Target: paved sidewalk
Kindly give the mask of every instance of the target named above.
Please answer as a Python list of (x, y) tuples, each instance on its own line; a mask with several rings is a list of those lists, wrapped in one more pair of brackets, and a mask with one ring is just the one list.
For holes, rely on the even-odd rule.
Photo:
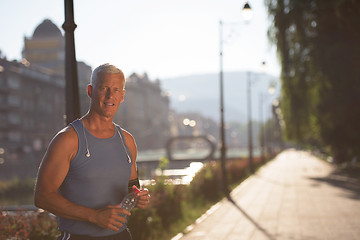
[(360, 239), (360, 185), (359, 181), (341, 176), (333, 173), (334, 168), (330, 165), (305, 152), (291, 149), (283, 152), (256, 173), (241, 184), (231, 193), (232, 202), (226, 199), (213, 206), (207, 213), (189, 228), (189, 232), (183, 236), (178, 235), (172, 239), (180, 240), (286, 240), (323, 240), (327, 239), (346, 240)]

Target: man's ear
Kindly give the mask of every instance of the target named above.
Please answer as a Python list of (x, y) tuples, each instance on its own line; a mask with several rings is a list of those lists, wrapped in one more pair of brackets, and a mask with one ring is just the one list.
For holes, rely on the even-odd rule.
[(92, 96), (92, 92), (93, 88), (92, 90), (92, 85), (89, 84), (87, 87), (87, 94), (90, 99)]
[(121, 96), (121, 101), (119, 102), (123, 102), (124, 101), (125, 91), (126, 93), (125, 89), (123, 89), (122, 98)]

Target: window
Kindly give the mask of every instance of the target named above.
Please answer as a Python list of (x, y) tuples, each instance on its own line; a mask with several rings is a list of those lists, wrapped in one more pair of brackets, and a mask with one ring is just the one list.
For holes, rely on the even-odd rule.
[(1, 105), (6, 103), (5, 98), (6, 100), (5, 96), (0, 94), (0, 105)]
[(1, 112), (0, 117), (0, 126), (6, 126), (7, 122), (7, 117), (6, 113)]
[(8, 134), (8, 139), (11, 141), (16, 142), (20, 142), (21, 140), (21, 136), (20, 132), (14, 131), (10, 132)]
[(14, 124), (20, 124), (21, 120), (20, 121), (20, 117), (18, 113), (11, 112), (10, 114), (9, 112), (8, 119), (9, 123)]
[(8, 87), (12, 89), (19, 89), (20, 87), (20, 81), (18, 77), (13, 77), (15, 76), (8, 78)]
[(7, 101), (10, 106), (16, 107), (20, 106), (21, 101), (19, 96), (17, 95), (8, 95), (7, 100)]
[(32, 98), (26, 98), (28, 99), (24, 99), (24, 109), (26, 109), (28, 111), (33, 111), (34, 109), (34, 103)]
[(6, 87), (5, 86), (5, 80), (2, 74), (1, 75), (1, 70), (0, 72), (0, 88)]

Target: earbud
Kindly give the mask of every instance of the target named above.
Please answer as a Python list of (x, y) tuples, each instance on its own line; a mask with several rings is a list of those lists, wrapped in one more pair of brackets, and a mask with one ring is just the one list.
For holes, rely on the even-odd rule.
[(85, 140), (87, 153), (85, 155), (88, 159), (90, 156), (90, 152), (88, 146), (87, 137), (86, 139), (85, 128), (83, 124), (83, 127), (82, 127)]

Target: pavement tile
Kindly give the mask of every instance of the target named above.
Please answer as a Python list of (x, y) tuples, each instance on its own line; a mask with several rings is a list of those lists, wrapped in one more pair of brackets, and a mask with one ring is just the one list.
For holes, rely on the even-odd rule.
[(231, 194), (232, 201), (222, 200), (213, 212), (193, 225), (193, 229), (177, 240), (312, 240), (326, 240), (330, 239), (343, 240), (360, 240), (360, 185), (359, 181), (342, 176), (333, 174), (334, 167), (304, 151), (291, 149), (283, 152), (236, 188)]

